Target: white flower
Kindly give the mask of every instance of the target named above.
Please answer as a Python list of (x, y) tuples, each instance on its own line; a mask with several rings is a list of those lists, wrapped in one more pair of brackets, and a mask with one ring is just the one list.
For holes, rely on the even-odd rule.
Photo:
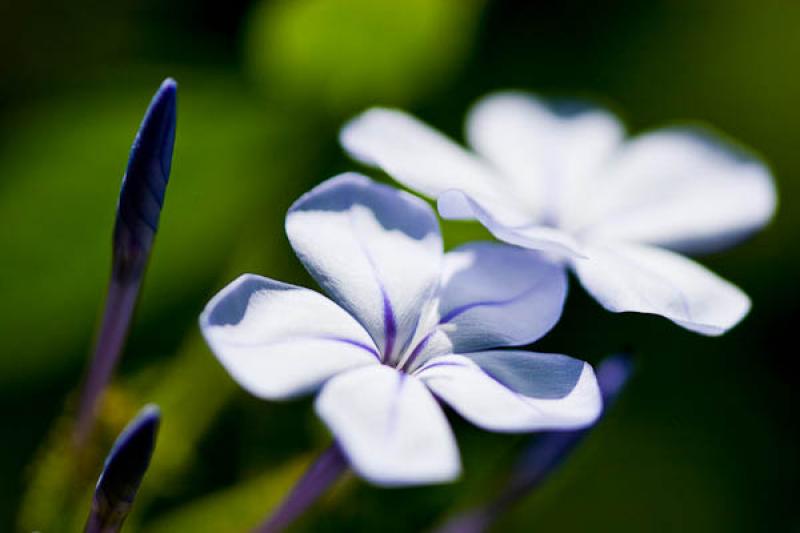
[(590, 365), (562, 355), (495, 350), (500, 347), (529, 344), (545, 334), (558, 320), (567, 291), (564, 271), (531, 251), (496, 243), (473, 243), (444, 254), (437, 219), (428, 205), (417, 197), (351, 173), (328, 180), (299, 199), (287, 214), (286, 228), (291, 243), (302, 263), (332, 299), (310, 290), (249, 274), (241, 276), (213, 297), (201, 317), (201, 328), (212, 350), (237, 382), (250, 392), (265, 399), (284, 399), (322, 388), (315, 405), (359, 475), (378, 485), (398, 485), (442, 482), (455, 478), (460, 472), (459, 454), (437, 397), (470, 421), (489, 430), (507, 432), (576, 428), (591, 424), (599, 414), (602, 400)]
[(764, 165), (694, 130), (661, 129), (625, 141), (623, 128), (611, 113), (595, 108), (556, 109), (524, 94), (502, 93), (481, 100), (467, 117), (467, 138), (475, 153), (470, 153), (405, 113), (375, 108), (354, 119), (342, 130), (341, 141), (352, 156), (365, 163), (379, 167), (403, 184), (438, 201), (439, 214), (448, 219), (477, 219), (499, 239), (526, 248), (555, 252), (570, 265), (585, 288), (606, 308), (614, 312), (631, 311), (661, 315), (687, 328), (708, 335), (719, 335), (740, 321), (749, 310), (750, 301), (742, 291), (692, 261), (671, 251), (711, 251), (735, 242), (765, 224), (773, 214), (777, 198), (770, 174)]

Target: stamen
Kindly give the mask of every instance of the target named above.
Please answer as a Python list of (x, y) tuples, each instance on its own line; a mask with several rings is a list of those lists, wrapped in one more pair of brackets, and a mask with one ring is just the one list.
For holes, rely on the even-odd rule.
[(406, 360), (398, 367), (401, 372), (409, 372), (414, 362), (417, 357), (423, 350), (435, 332), (436, 331), (432, 331), (425, 336), (415, 347)]

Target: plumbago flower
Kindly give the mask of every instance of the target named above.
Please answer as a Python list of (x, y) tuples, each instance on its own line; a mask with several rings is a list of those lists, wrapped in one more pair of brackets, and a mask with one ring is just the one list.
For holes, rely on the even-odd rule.
[(496, 349), (531, 343), (546, 333), (559, 318), (567, 290), (563, 271), (532, 251), (496, 243), (473, 243), (444, 254), (437, 219), (429, 206), (417, 197), (352, 173), (330, 179), (300, 198), (289, 210), (285, 227), (292, 246), (309, 272), (330, 296), (251, 274), (240, 276), (211, 300), (201, 317), (201, 327), (210, 347), (235, 380), (254, 395), (275, 401), (322, 389), (316, 400), (316, 412), (326, 422), (357, 474), (378, 485), (402, 485), (442, 482), (455, 478), (460, 472), (459, 453), (437, 398), (450, 405), (466, 419), (490, 431), (513, 432), (588, 426), (600, 414), (601, 398), (592, 368), (587, 363), (562, 355)]
[(476, 153), (472, 154), (402, 111), (371, 109), (349, 123), (342, 131), (341, 142), (353, 157), (367, 164), (377, 166), (411, 189), (438, 200), (439, 214), (448, 219), (477, 219), (498, 239), (523, 247), (553, 252), (572, 268), (584, 287), (605, 307), (613, 312), (631, 311), (661, 315), (686, 328), (707, 335), (719, 335), (739, 322), (749, 310), (750, 301), (742, 291), (690, 260), (671, 251), (712, 251), (734, 243), (765, 224), (773, 214), (777, 198), (770, 173), (763, 164), (697, 130), (661, 129), (625, 141), (623, 128), (611, 113), (598, 108), (550, 105), (522, 93), (500, 93), (481, 100), (469, 114), (466, 127), (467, 139)]

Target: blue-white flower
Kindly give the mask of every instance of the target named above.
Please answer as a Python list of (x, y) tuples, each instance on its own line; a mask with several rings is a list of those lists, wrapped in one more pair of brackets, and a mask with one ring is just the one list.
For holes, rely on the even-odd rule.
[(445, 219), (477, 219), (499, 239), (523, 247), (558, 253), (570, 265), (585, 288), (606, 308), (615, 312), (632, 311), (662, 315), (687, 328), (707, 335), (719, 335), (740, 321), (751, 306), (746, 294), (696, 263), (670, 251), (711, 251), (735, 242), (765, 224), (775, 211), (776, 196), (770, 173), (762, 163), (695, 130), (662, 129), (626, 141), (622, 125), (603, 109), (550, 106), (526, 94), (500, 93), (481, 100), (467, 117), (467, 138), (475, 153), (469, 152), (408, 115), (398, 111), (374, 108), (353, 120), (342, 130), (341, 142), (357, 160), (380, 167), (403, 184), (438, 201), (438, 209)]
[(544, 335), (558, 321), (566, 293), (564, 270), (542, 259), (537, 252), (495, 243), (473, 243), (444, 254), (437, 219), (428, 205), (419, 198), (356, 174), (345, 174), (328, 180), (299, 199), (287, 214), (286, 227), (290, 242), (304, 266), (329, 295), (250, 274), (239, 277), (211, 300), (201, 317), (201, 327), (210, 347), (235, 380), (251, 393), (266, 399), (285, 399), (320, 389), (315, 408), (332, 432), (357, 473), (379, 486), (443, 482), (457, 477), (461, 468), (455, 440), (436, 398), (448, 404), (469, 421), (492, 431), (516, 432), (588, 426), (598, 416), (602, 400), (590, 365), (563, 355), (497, 350), (502, 347), (525, 345)]

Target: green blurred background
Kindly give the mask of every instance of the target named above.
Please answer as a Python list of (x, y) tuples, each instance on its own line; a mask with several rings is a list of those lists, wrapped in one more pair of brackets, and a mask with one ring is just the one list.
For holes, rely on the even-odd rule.
[[(79, 481), (70, 477), (64, 437), (107, 280), (114, 206), (130, 143), (149, 98), (164, 76), (174, 76), (180, 84), (177, 140), (171, 182), (143, 298), (120, 371), (103, 410), (96, 462), (127, 419), (147, 400), (162, 404), (164, 419), (160, 444), (127, 531), (244, 531), (260, 521), (329, 438), (310, 408), (310, 400), (275, 405), (250, 398), (225, 375), (199, 338), (195, 319), (207, 299), (232, 277), (247, 270), (312, 287), (284, 237), (282, 216), (293, 199), (323, 179), (353, 167), (337, 144), (337, 130), (348, 117), (374, 104), (401, 106), (458, 138), (466, 106), (488, 91), (509, 88), (597, 99), (621, 113), (632, 132), (682, 120), (707, 122), (759, 151), (774, 169), (782, 202), (773, 225), (736, 249), (701, 259), (704, 263), (751, 294), (754, 310), (740, 326), (722, 338), (699, 337), (656, 317), (607, 314), (574, 283), (562, 322), (536, 348), (567, 353), (593, 361), (623, 348), (635, 352), (636, 373), (624, 397), (562, 470), (498, 524), (496, 531), (800, 531), (796, 501), (799, 440), (792, 334), (798, 315), (797, 195), (800, 184), (800, 3), (793, 0), (617, 1), (342, 0), (114, 1), (0, 0), (0, 511), (0, 530), (78, 531), (97, 464)], [(382, 491), (348, 477), (295, 527), (300, 531), (422, 531), (496, 492), (526, 437), (486, 435), (450, 414), (462, 449), (466, 475), (455, 485)], [(474, 224), (446, 223), (448, 246), (486, 234)]]

